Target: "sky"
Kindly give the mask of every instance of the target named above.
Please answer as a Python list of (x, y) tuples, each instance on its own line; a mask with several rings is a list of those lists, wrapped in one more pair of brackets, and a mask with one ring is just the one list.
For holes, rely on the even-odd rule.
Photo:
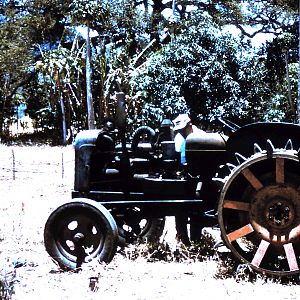
[[(257, 48), (261, 47), (266, 41), (270, 41), (274, 38), (274, 34), (271, 34), (257, 33), (251, 40), (253, 46)], [(233, 25), (227, 25), (228, 32), (230, 32), (233, 36), (238, 37), (241, 33), (239, 29)], [(76, 29), (85, 40), (87, 37), (87, 27), (85, 26), (78, 26)], [(163, 11), (164, 18), (168, 19), (172, 18), (173, 14), (173, 10), (168, 8)], [(93, 30), (90, 30), (90, 37), (94, 37), (99, 36), (97, 32)], [(247, 31), (251, 33), (256, 29), (249, 27), (248, 25)], [(193, 10), (193, 7), (191, 6), (190, 10)]]
[[(78, 26), (77, 25), (76, 30), (84, 39), (87, 39), (87, 27), (85, 26)], [(92, 38), (98, 36), (98, 32), (94, 30), (90, 29), (90, 38)]]
[[(253, 46), (257, 48), (261, 47), (266, 41), (272, 41), (275, 35), (271, 34), (257, 33), (251, 40)], [(228, 25), (227, 27), (227, 31), (231, 33), (233, 36), (238, 37), (240, 33), (241, 33), (239, 29), (238, 29), (233, 25)], [(85, 39), (87, 38), (87, 27), (85, 26), (78, 26), (76, 29), (79, 34)], [(93, 30), (90, 30), (90, 35), (91, 39), (93, 37), (99, 36), (98, 35), (97, 31)], [(251, 28), (250, 27), (248, 31), (250, 32)]]
[[(252, 45), (257, 48), (258, 48), (267, 41), (271, 41), (274, 37), (274, 36), (275, 35), (271, 34), (258, 33), (251, 39)], [(227, 25), (229, 26), (225, 26), (228, 28), (228, 32), (230, 32), (233, 36), (238, 37), (241, 33), (241, 32), (236, 26), (232, 25)], [(173, 17), (173, 10), (168, 8), (163, 11), (164, 18), (169, 19)], [(251, 33), (252, 31), (253, 33), (255, 29), (248, 26), (247, 31)], [(193, 10), (193, 5), (192, 7), (191, 5), (189, 10)]]
[[(268, 41), (272, 41), (274, 37), (274, 35), (273, 34), (259, 33), (252, 38), (251, 37), (251, 42), (253, 46), (258, 48)], [(232, 25), (227, 25), (226, 27), (226, 31), (230, 32), (233, 36), (238, 37), (241, 33), (241, 32), (236, 26)], [(251, 33), (256, 29), (254, 29), (249, 26), (248, 25), (247, 32)]]

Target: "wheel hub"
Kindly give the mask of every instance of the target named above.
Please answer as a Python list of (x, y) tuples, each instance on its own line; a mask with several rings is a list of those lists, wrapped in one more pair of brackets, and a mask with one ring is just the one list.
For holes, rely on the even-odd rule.
[(79, 232), (75, 234), (73, 238), (73, 241), (76, 243), (78, 243), (84, 240), (85, 237), (84, 234), (83, 234)]
[(299, 224), (300, 218), (300, 205), (299, 207), (300, 196), (299, 192), (293, 187), (284, 185), (271, 185), (265, 187), (258, 191), (257, 191), (251, 204), (250, 217), (250, 221), (255, 230), (262, 236), (262, 238), (270, 242), (282, 244), (289, 242), (289, 234), (291, 230)]
[(280, 199), (275, 199), (268, 205), (267, 205), (265, 214), (267, 221), (268, 225), (273, 228), (278, 228), (283, 229), (289, 226), (290, 226), (293, 221), (294, 217), (294, 207), (289, 202), (279, 198)]

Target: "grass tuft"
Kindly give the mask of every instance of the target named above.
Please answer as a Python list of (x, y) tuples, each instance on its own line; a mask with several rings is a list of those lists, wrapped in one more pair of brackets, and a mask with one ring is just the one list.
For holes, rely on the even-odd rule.
[(209, 257), (213, 256), (215, 253), (214, 247), (215, 241), (210, 234), (205, 232), (198, 243), (192, 243), (188, 246), (180, 242), (176, 241), (172, 245), (165, 241), (160, 242), (148, 243), (141, 241), (136, 244), (127, 246), (119, 251), (119, 253), (132, 260), (136, 260), (139, 258), (145, 258), (149, 262), (155, 262), (159, 261), (170, 262), (197, 261), (201, 261), (205, 260)]
[(14, 285), (16, 281), (16, 275), (15, 270), (6, 271), (2, 270), (0, 278), (0, 300), (11, 300), (14, 293)]

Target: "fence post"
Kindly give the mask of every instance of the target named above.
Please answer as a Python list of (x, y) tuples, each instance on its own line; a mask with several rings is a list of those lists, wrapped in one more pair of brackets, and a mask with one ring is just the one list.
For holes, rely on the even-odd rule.
[(62, 180), (64, 177), (64, 159), (63, 150), (62, 153), (61, 159), (62, 169)]
[(13, 158), (12, 164), (13, 178), (14, 181), (15, 179), (15, 158), (14, 149), (12, 149), (12, 160)]

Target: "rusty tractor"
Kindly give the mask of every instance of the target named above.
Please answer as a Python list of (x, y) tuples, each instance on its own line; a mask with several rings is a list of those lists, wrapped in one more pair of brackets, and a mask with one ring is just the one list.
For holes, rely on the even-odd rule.
[(127, 243), (141, 238), (151, 242), (158, 240), (163, 231), (166, 215), (186, 219), (190, 224), (190, 232), (188, 238), (192, 241), (198, 241), (203, 227), (218, 223), (224, 243), (238, 261), (249, 265), (256, 271), (267, 274), (281, 276), (295, 275), (299, 273), (300, 253), (300, 164), (299, 160), (300, 136), (300, 125), (285, 123), (254, 123), (239, 128), (231, 123), (221, 120), (222, 124), (228, 126), (233, 132), (228, 139), (221, 133), (191, 134), (186, 141), (186, 165), (181, 165), (174, 147), (174, 135), (171, 122), (165, 119), (156, 131), (146, 126), (139, 127), (133, 134), (129, 144), (125, 137), (124, 98), (122, 94), (118, 94), (118, 107), (115, 122), (118, 134), (109, 121), (102, 128), (95, 130), (85, 130), (79, 133), (74, 141), (75, 157), (75, 178), (72, 199), (58, 207), (51, 213), (45, 225), (44, 234), (45, 247), (50, 256), (63, 268), (73, 270), (92, 259), (107, 262), (112, 260), (120, 243)]

